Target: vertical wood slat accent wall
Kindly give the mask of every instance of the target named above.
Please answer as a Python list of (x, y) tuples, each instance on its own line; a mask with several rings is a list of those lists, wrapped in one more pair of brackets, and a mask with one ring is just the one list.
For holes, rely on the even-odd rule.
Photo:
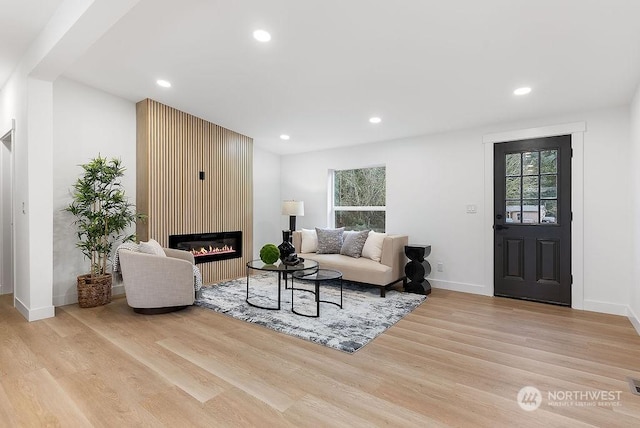
[[(138, 212), (148, 215), (148, 221), (137, 223), (137, 235), (141, 242), (153, 238), (163, 246), (168, 246), (169, 235), (178, 234), (232, 231), (241, 230), (243, 234), (243, 257), (239, 258), (199, 264), (204, 283), (212, 283), (225, 279), (241, 277), (246, 274), (245, 265), (252, 257), (253, 241), (253, 197), (252, 192), (253, 142), (250, 138), (152, 100), (146, 99), (137, 103), (137, 194), (136, 203)], [(199, 180), (199, 171), (205, 171), (205, 180)]]

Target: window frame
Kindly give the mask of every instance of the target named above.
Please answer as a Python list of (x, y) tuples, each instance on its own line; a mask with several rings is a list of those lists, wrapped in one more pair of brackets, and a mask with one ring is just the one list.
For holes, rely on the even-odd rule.
[[(386, 232), (386, 214), (387, 208), (386, 204), (387, 188), (387, 170), (385, 164), (379, 164), (360, 167), (336, 168), (328, 170), (328, 189), (327, 194), (328, 198), (327, 223), (331, 228), (336, 228), (336, 212), (341, 211), (370, 211), (385, 212), (384, 232)], [(335, 173), (341, 171), (365, 169), (370, 169), (373, 168), (384, 168), (385, 172), (385, 206), (335, 206)]]

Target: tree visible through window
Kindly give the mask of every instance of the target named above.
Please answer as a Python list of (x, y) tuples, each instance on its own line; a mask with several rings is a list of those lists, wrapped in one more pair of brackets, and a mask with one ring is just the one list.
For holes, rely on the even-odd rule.
[(348, 230), (373, 230), (379, 232), (385, 232), (386, 210), (386, 167), (376, 167), (333, 171), (333, 210), (335, 227), (344, 227)]

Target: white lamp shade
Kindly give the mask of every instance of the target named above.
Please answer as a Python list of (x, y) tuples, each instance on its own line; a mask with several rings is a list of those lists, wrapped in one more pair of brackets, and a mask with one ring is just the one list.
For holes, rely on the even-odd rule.
[(287, 201), (283, 201), (282, 208), (282, 214), (292, 216), (304, 216), (304, 201), (285, 200)]

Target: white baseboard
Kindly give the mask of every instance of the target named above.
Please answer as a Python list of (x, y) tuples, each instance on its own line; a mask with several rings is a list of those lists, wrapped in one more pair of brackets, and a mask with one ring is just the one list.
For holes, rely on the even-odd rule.
[[(633, 313), (630, 307), (620, 304), (590, 300), (584, 300), (582, 310), (615, 315), (628, 316), (630, 320), (640, 335), (640, 317)], [(455, 291), (490, 296), (494, 295), (485, 286), (476, 284), (461, 283), (450, 281), (433, 279), (427, 278), (433, 288), (437, 288)]]
[(14, 297), (14, 301), (15, 307), (23, 316), (24, 318), (28, 320), (29, 318), (29, 309), (16, 297)]
[[(57, 307), (62, 306), (76, 304), (78, 301), (77, 293), (73, 292), (68, 294), (56, 296), (53, 297), (53, 306)], [(124, 295), (125, 293), (124, 287), (122, 283), (118, 285), (114, 285), (112, 288), (112, 296)]]
[(589, 311), (609, 314), (626, 316), (628, 313), (628, 306), (606, 302), (590, 300), (585, 299), (583, 309)]
[(638, 334), (639, 336), (640, 334), (640, 318), (634, 312), (631, 308), (632, 307), (627, 307), (627, 316), (633, 326)]
[(30, 310), (29, 321), (35, 321), (48, 318), (51, 318), (55, 316), (55, 307), (52, 305), (46, 307), (35, 309)]
[(41, 308), (34, 309), (30, 309), (22, 302), (17, 298), (15, 298), (15, 308), (30, 322), (50, 318), (55, 316), (55, 310), (54, 306), (49, 306)]
[(440, 280), (427, 278), (427, 279), (433, 288), (437, 288), (460, 292), (490, 296), (492, 295), (485, 286), (476, 284), (454, 282), (452, 281)]

